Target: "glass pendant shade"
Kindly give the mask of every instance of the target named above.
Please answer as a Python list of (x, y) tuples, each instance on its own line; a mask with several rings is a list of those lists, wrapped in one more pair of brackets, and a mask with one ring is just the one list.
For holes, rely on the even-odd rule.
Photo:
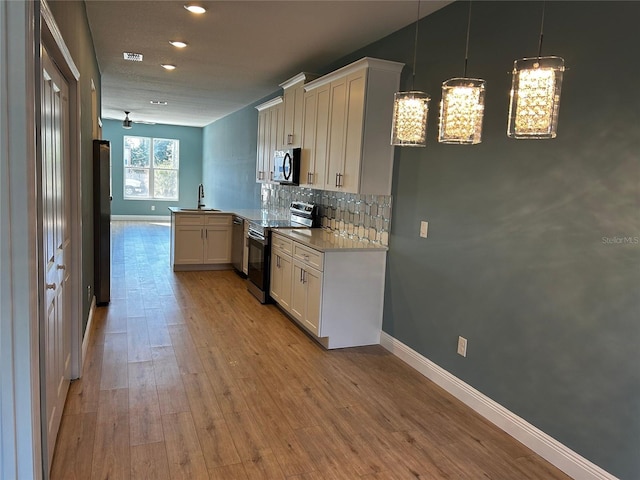
[(427, 120), (430, 100), (430, 96), (425, 93), (417, 91), (411, 91), (409, 92), (398, 92), (394, 94), (394, 103), (391, 144), (397, 146), (415, 146), (424, 147), (426, 144), (426, 136)]
[(481, 142), (483, 116), (484, 112), (485, 86), (485, 81), (480, 79), (464, 78), (454, 78), (444, 82), (442, 88), (442, 99), (440, 109), (439, 142), (447, 144), (477, 144)]
[(522, 139), (547, 139), (556, 137), (561, 89), (564, 69), (564, 61), (561, 57), (550, 56), (546, 57), (523, 58), (515, 61), (514, 63), (507, 135), (511, 138)]

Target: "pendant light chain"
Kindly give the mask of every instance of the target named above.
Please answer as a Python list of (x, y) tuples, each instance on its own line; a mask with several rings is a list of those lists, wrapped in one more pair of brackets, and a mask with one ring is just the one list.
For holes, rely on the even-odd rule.
[(418, 0), (416, 25), (415, 32), (414, 47), (413, 68), (411, 88), (413, 92), (415, 85), (415, 79), (416, 71), (417, 55), (418, 35), (420, 15), (420, 4), (421, 0)]
[(538, 51), (538, 58), (541, 58), (541, 54), (543, 39), (543, 35), (544, 23), (546, 4), (546, 0), (544, 0), (543, 3), (541, 21), (540, 33)]
[(467, 27), (466, 46), (465, 51), (464, 72), (463, 77), (467, 78), (467, 70), (468, 60), (469, 46), (470, 32), (471, 18), (471, 14), (472, 0), (469, 1), (468, 23)]

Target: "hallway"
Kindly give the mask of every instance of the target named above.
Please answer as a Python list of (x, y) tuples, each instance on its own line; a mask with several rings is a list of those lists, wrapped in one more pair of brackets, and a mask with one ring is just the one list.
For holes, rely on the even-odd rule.
[(284, 479), (296, 480), (357, 479), (539, 479), (552, 480), (569, 478), (379, 346), (326, 352), (274, 306), (262, 306), (247, 292), (244, 281), (232, 271), (173, 273), (169, 266), (169, 225), (159, 223), (113, 222), (112, 294), (110, 306), (96, 309), (82, 380), (71, 383), (54, 458), (51, 480), (124, 479)]

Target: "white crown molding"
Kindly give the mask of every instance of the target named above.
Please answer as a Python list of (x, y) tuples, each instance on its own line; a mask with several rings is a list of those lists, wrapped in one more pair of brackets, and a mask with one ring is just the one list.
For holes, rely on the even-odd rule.
[(291, 87), (300, 83), (306, 83), (315, 79), (318, 78), (318, 75), (306, 72), (301, 72), (293, 77), (278, 85), (286, 90)]
[(617, 478), (591, 462), (496, 402), (472, 387), (409, 347), (385, 332), (381, 332), (380, 344), (394, 355), (457, 398), (481, 415), (571, 477), (583, 480), (618, 480)]
[(305, 92), (307, 92), (329, 83), (335, 80), (346, 76), (357, 71), (367, 68), (369, 69), (380, 70), (396, 73), (400, 73), (402, 70), (405, 64), (397, 62), (368, 57), (365, 57), (361, 59), (329, 73), (306, 84), (304, 87)]
[(283, 103), (283, 98), (282, 96), (278, 96), (263, 103), (254, 107), (259, 111), (261, 111), (279, 104)]

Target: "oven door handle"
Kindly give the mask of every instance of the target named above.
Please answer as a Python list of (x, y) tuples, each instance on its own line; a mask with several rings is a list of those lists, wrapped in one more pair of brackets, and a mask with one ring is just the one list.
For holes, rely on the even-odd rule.
[(256, 234), (251, 231), (249, 231), (247, 235), (248, 235), (248, 238), (250, 238), (260, 242), (264, 243), (266, 239)]

